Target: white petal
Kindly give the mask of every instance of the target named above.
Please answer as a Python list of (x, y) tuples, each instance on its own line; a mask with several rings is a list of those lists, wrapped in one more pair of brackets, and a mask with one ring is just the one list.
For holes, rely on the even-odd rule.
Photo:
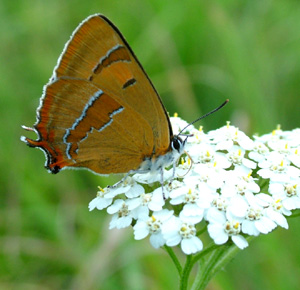
[(175, 199), (183, 195), (185, 195), (186, 192), (188, 192), (188, 188), (186, 186), (182, 186), (182, 187), (177, 188), (171, 191), (170, 193), (170, 197), (173, 199)]
[(220, 142), (217, 144), (216, 145), (216, 150), (229, 150), (233, 145), (233, 141), (231, 140), (227, 140), (229, 141), (224, 141)]
[(115, 201), (112, 205), (107, 208), (107, 212), (110, 214), (113, 214), (119, 211), (124, 203), (126, 203), (123, 200), (119, 199), (117, 200), (115, 200)]
[(287, 157), (295, 166), (300, 167), (300, 156), (298, 155), (292, 155)]
[(248, 185), (247, 189), (251, 191), (252, 192), (257, 193), (261, 190), (260, 189), (259, 185), (254, 182), (252, 182)]
[(182, 195), (175, 198), (173, 198), (170, 200), (170, 204), (175, 205), (176, 205), (180, 204), (184, 202), (184, 195)]
[(240, 218), (245, 216), (249, 207), (248, 204), (245, 199), (239, 195), (237, 196), (236, 196), (231, 199), (229, 207), (228, 206), (227, 211), (230, 211), (235, 217)]
[(228, 235), (226, 234), (224, 230), (224, 226), (223, 225), (215, 224), (209, 224), (208, 227), (208, 232), (210, 236), (214, 241), (217, 244), (222, 244), (226, 243), (228, 239)]
[(147, 224), (144, 222), (137, 222), (135, 226), (133, 227), (134, 231), (134, 237), (136, 240), (140, 240), (144, 238), (149, 234), (149, 230)]
[(163, 233), (163, 236), (166, 240), (166, 244), (169, 246), (175, 246), (179, 244), (181, 240), (181, 237), (179, 233), (175, 232), (171, 233), (173, 234), (169, 233), (168, 235), (164, 235)]
[(98, 210), (101, 210), (109, 206), (113, 201), (113, 199), (107, 198), (102, 198), (104, 199), (100, 199), (102, 200), (98, 202), (97, 206), (96, 206)]
[(149, 210), (147, 206), (140, 206), (136, 208), (135, 208), (131, 213), (134, 219), (145, 220), (147, 220), (149, 217)]
[(240, 248), (240, 249), (244, 249), (245, 248), (249, 245), (247, 241), (243, 236), (239, 235), (234, 235), (236, 236), (231, 236), (232, 241), (236, 244), (236, 246)]
[(186, 216), (203, 216), (203, 209), (198, 207), (198, 205), (196, 204), (186, 204), (183, 208), (183, 210), (181, 212)]
[(113, 215), (113, 216), (109, 226), (109, 229), (117, 228), (118, 229), (124, 228), (129, 226), (130, 224), (131, 226), (132, 218), (130, 216), (124, 217), (119, 218), (117, 214)]
[(165, 222), (162, 226), (162, 233), (167, 245), (170, 246), (174, 246), (179, 244), (181, 240), (181, 235), (179, 234), (179, 230), (181, 226), (182, 223), (180, 219), (177, 217), (172, 216), (172, 217)]
[(179, 214), (181, 220), (187, 223), (192, 224), (193, 224), (193, 225), (198, 223), (203, 219), (203, 215), (197, 216), (186, 216), (182, 213), (184, 212), (181, 212), (180, 215)]
[(275, 222), (274, 222), (270, 219), (266, 217), (262, 217), (261, 219), (254, 222), (255, 224), (255, 226), (261, 233), (266, 234), (272, 231), (277, 226)]
[(144, 186), (140, 186), (142, 185), (136, 183), (132, 188), (125, 193), (126, 197), (131, 198), (137, 197), (144, 193), (145, 191), (143, 187)]
[(288, 229), (288, 224), (286, 219), (283, 215), (278, 212), (272, 210), (268, 210), (267, 208), (266, 213), (267, 211), (267, 216), (269, 217), (279, 225), (284, 228)]
[(210, 223), (215, 223), (224, 224), (226, 221), (225, 213), (222, 211), (220, 211), (214, 207), (215, 208), (211, 208), (207, 211), (206, 218)]
[(125, 228), (131, 225), (132, 221), (132, 217), (128, 216), (124, 217), (119, 218), (116, 224), (116, 228), (118, 229)]
[(109, 225), (109, 229), (112, 229), (116, 227), (117, 225), (118, 215), (114, 214), (116, 215), (113, 215)]
[(287, 198), (282, 201), (283, 206), (287, 209), (289, 210), (293, 210), (298, 209), (300, 208), (300, 198), (298, 197), (290, 197), (292, 198)]
[(254, 221), (244, 220), (242, 224), (242, 232), (249, 235), (258, 236), (260, 233), (257, 228), (256, 229), (254, 222), (252, 222)]
[(183, 239), (181, 243), (181, 248), (184, 253), (188, 255), (193, 254), (202, 250), (203, 248), (203, 244), (199, 238), (194, 236), (195, 237), (192, 237), (187, 239)]
[(96, 208), (97, 202), (98, 204), (98, 199), (100, 198), (97, 197), (95, 198), (91, 201), (90, 202), (88, 207), (89, 209), (89, 211), (91, 211)]
[(132, 210), (140, 206), (141, 205), (140, 200), (139, 198), (133, 198), (131, 199), (127, 199), (126, 201), (126, 205), (127, 205), (129, 210)]
[(257, 174), (261, 176), (262, 178), (267, 179), (271, 177), (271, 173), (269, 169), (261, 169), (259, 170), (258, 170)]
[(235, 195), (236, 195), (236, 189), (234, 184), (224, 184), (226, 185), (221, 188), (221, 192), (223, 197), (231, 197)]
[(243, 165), (249, 168), (254, 169), (256, 168), (257, 164), (254, 162), (248, 159), (244, 158), (243, 157), (243, 162), (242, 160)]
[(289, 166), (287, 174), (291, 177), (294, 178), (296, 178), (300, 176), (300, 169), (297, 168), (293, 166)]
[(161, 232), (160, 233), (154, 234), (153, 233), (150, 237), (150, 242), (153, 247), (156, 248), (162, 247), (165, 243), (165, 238), (164, 240), (163, 236)]
[(245, 134), (243, 132), (239, 132), (239, 138), (238, 142), (240, 146), (244, 149), (248, 150), (252, 150), (254, 146), (254, 142)]
[(290, 180), (291, 174), (287, 173), (272, 173), (270, 177), (270, 180), (276, 182), (289, 182)]
[(280, 194), (280, 193), (284, 192), (284, 187), (282, 183), (270, 183), (269, 187), (269, 191), (272, 195), (276, 194)]
[(231, 162), (227, 159), (225, 154), (223, 152), (222, 154), (218, 153), (216, 155), (216, 159), (217, 165), (221, 168), (226, 169), (230, 167), (231, 166)]
[[(167, 233), (170, 232), (179, 231), (180, 228), (182, 223), (178, 217), (172, 216), (163, 224), (163, 231)], [(155, 214), (154, 215), (155, 217)]]
[(159, 189), (154, 190), (151, 201), (149, 202), (148, 206), (150, 210), (154, 211), (158, 211), (162, 210), (162, 208), (165, 203), (163, 196), (161, 192), (161, 188), (157, 188)]
[(155, 212), (154, 214), (153, 212), (153, 216), (158, 219), (162, 221), (162, 222), (167, 220), (172, 217), (172, 216), (174, 212), (173, 210), (163, 209), (163, 210)]
[(255, 197), (256, 203), (260, 206), (264, 207), (268, 207), (270, 203), (271, 204), (273, 202), (273, 198), (269, 195), (262, 193), (258, 193), (260, 194), (256, 194)]
[(264, 155), (260, 154), (257, 152), (252, 151), (248, 153), (250, 154), (248, 155), (249, 157), (250, 158), (256, 161), (256, 162), (260, 162), (264, 160), (265, 159)]
[(99, 210), (101, 210), (107, 207), (112, 203), (113, 199), (111, 198), (107, 198), (95, 197), (89, 204), (89, 211), (91, 211), (96, 208)]
[(106, 198), (113, 198), (118, 195), (121, 194), (122, 194), (128, 191), (129, 189), (130, 191), (131, 185), (123, 186), (122, 185), (118, 187), (110, 187), (105, 195)]

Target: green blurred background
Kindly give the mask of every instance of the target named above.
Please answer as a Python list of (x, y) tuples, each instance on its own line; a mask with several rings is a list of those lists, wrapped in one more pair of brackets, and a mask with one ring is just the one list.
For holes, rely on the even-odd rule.
[[(252, 0), (248, 1), (228, 0), (191, 1), (151, 0), (126, 0), (120, 1), (102, 0), (69, 1), (55, 0), (1, 0), (0, 5), (0, 124), (1, 132), (0, 163), (1, 167), (0, 184), (1, 191), (0, 214), (0, 289), (177, 289), (178, 281), (175, 267), (163, 250), (153, 250), (148, 240), (134, 241), (131, 229), (108, 231), (109, 218), (103, 211), (88, 212), (88, 203), (96, 194), (97, 186), (111, 184), (116, 179), (102, 178), (85, 171), (65, 171), (57, 175), (51, 175), (43, 168), (44, 158), (42, 151), (30, 149), (20, 142), (21, 124), (31, 126), (35, 121), (35, 112), (43, 86), (48, 80), (65, 43), (77, 25), (90, 14), (101, 13), (110, 18), (125, 36), (158, 90), (170, 114), (177, 112), (189, 122), (212, 109), (229, 97), (230, 102), (225, 108), (201, 122), (206, 130), (220, 127), (228, 120), (249, 134), (270, 132), (279, 122), (286, 131), (295, 128), (300, 124), (299, 92), (300, 88), (300, 2), (287, 0)], [(298, 289), (300, 282), (300, 233), (299, 218), (289, 219), (290, 230), (279, 229), (268, 235), (258, 237), (229, 264), (209, 285), (209, 289)]]

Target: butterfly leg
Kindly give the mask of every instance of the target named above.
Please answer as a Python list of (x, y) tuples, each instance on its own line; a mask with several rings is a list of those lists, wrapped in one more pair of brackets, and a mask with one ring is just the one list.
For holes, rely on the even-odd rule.
[(107, 186), (111, 188), (115, 188), (117, 187), (124, 182), (129, 175), (134, 174), (144, 174), (149, 172), (149, 170), (130, 170), (122, 179), (113, 185), (111, 186)]
[(179, 160), (175, 160), (173, 161), (173, 165), (172, 172), (173, 170), (172, 175), (170, 183), (175, 177), (176, 165), (178, 161)]
[(129, 175), (134, 173), (135, 172), (134, 170), (130, 170), (122, 179), (113, 185), (111, 186), (107, 186), (110, 188), (115, 188), (119, 186), (120, 184), (124, 182)]
[(166, 200), (166, 197), (164, 191), (164, 168), (162, 167), (160, 168), (161, 180), (160, 180), (162, 191), (162, 195), (164, 200)]
[(178, 160), (179, 159), (173, 161), (172, 175), (171, 179), (169, 183), (169, 186), (171, 186), (172, 182), (175, 177), (176, 167)]

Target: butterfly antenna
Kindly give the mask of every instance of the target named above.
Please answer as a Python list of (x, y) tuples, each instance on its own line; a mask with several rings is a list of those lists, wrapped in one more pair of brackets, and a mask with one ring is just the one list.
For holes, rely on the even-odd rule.
[(182, 135), (180, 134), (190, 126), (202, 119), (203, 119), (219, 110), (226, 105), (229, 101), (229, 100), (228, 98), (225, 102), (218, 107), (202, 116), (198, 118), (192, 122), (190, 123), (181, 130), (178, 135)]

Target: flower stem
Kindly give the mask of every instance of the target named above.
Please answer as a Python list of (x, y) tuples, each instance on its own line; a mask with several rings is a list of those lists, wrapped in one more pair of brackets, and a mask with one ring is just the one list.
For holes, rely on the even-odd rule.
[[(233, 259), (240, 250), (234, 243), (228, 243), (221, 246), (213, 244), (211, 245), (200, 253), (194, 256), (192, 255), (187, 255), (186, 262), (182, 270), (180, 264), (179, 267), (182, 271), (178, 271), (180, 275), (180, 290), (184, 290), (188, 289), (188, 280), (192, 269), (197, 261), (199, 261), (199, 267), (195, 279), (191, 288), (191, 290), (204, 290), (212, 278)], [(249, 242), (255, 237), (247, 237), (247, 239)], [(174, 262), (175, 264), (175, 260), (179, 263), (175, 255), (175, 257)], [(175, 254), (172, 252), (173, 256)]]
[[(205, 289), (212, 278), (232, 260), (240, 251), (240, 250), (235, 244), (231, 243), (232, 244), (228, 243), (221, 246), (214, 245), (214, 244), (199, 254), (194, 257), (194, 262), (199, 261), (199, 268), (195, 279), (193, 284), (191, 288), (193, 290), (201, 290)], [(247, 238), (248, 242), (255, 238), (252, 236)], [(204, 258), (204, 256), (211, 252), (211, 256)]]
[(230, 255), (228, 259), (225, 259), (225, 258), (229, 252), (229, 249), (232, 248), (239, 249), (234, 245), (230, 245), (226, 244), (226, 245), (214, 249), (209, 257), (205, 259), (201, 259), (199, 265), (199, 271), (202, 275), (197, 275), (197, 279), (194, 282), (192, 289), (205, 289), (208, 284), (214, 275), (232, 259), (234, 255)]
[(191, 255), (187, 255), (186, 262), (184, 267), (182, 273), (180, 281), (180, 290), (186, 290), (188, 285), (188, 279), (191, 271), (193, 267), (193, 256)]
[(207, 230), (207, 223), (203, 228), (198, 231), (197, 230), (196, 236), (199, 236)]
[(169, 255), (174, 263), (180, 277), (181, 277), (182, 271), (182, 267), (179, 261), (172, 248), (165, 245), (164, 247), (166, 251)]
[[(194, 265), (198, 260), (202, 258), (209, 253), (219, 248), (220, 248), (220, 246), (213, 244), (211, 246), (207, 248), (197, 255), (196, 256), (190, 255), (187, 256), (186, 262), (184, 268), (182, 272), (180, 284), (180, 290), (187, 289), (189, 276), (191, 271), (192, 270)], [(197, 276), (200, 278), (203, 276), (200, 267), (198, 270)], [(208, 267), (210, 264), (211, 263), (207, 263)], [(195, 286), (195, 281), (194, 284)], [(199, 288), (194, 288), (197, 289)]]

